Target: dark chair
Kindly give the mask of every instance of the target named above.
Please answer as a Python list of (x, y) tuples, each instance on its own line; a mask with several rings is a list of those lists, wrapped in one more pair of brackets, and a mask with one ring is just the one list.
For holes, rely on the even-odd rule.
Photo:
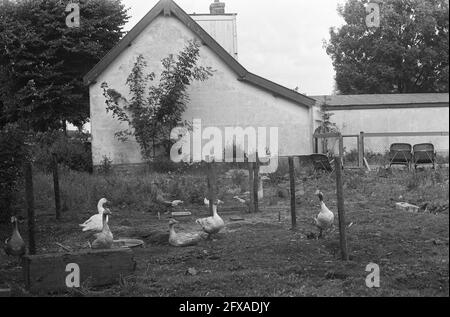
[(389, 155), (390, 167), (393, 165), (404, 165), (410, 168), (412, 160), (413, 160), (412, 147), (410, 144), (400, 143), (396, 143), (391, 145)]
[(414, 145), (413, 150), (413, 160), (415, 168), (416, 170), (418, 165), (427, 164), (432, 164), (434, 169), (436, 168), (436, 153), (434, 145), (430, 143), (423, 143), (425, 144), (420, 144)]
[(312, 154), (311, 156), (310, 154), (310, 159), (313, 164), (315, 171), (323, 171), (331, 173), (334, 172), (334, 168), (332, 164), (334, 163), (334, 159), (330, 161), (328, 157), (326, 155), (322, 154)]

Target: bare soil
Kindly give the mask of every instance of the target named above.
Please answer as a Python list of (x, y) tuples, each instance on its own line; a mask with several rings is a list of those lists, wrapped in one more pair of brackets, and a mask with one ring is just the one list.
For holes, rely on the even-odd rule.
[[(345, 171), (345, 209), (347, 223), (354, 223), (347, 231), (350, 262), (341, 261), (338, 229), (329, 233), (321, 240), (314, 237), (317, 232), (312, 219), (319, 211), (318, 200), (314, 193), (318, 187), (324, 192), (326, 205), (337, 214), (334, 176), (311, 177), (301, 174), (297, 180), (297, 228), (291, 229), (289, 197), (279, 198), (288, 186), (287, 178), (278, 183), (265, 185), (265, 197), (260, 205), (261, 213), (246, 214), (246, 208), (233, 199), (233, 194), (223, 196), (225, 203), (219, 210), (226, 223), (226, 228), (212, 239), (203, 241), (195, 247), (177, 248), (168, 245), (168, 214), (162, 213), (158, 220), (157, 211), (148, 209), (112, 206), (111, 228), (116, 238), (137, 238), (145, 241), (145, 248), (134, 249), (137, 269), (134, 275), (123, 279), (119, 285), (98, 289), (86, 285), (76, 293), (64, 294), (68, 296), (187, 296), (191, 297), (218, 296), (246, 297), (257, 296), (449, 296), (449, 248), (448, 169), (439, 171), (439, 177), (430, 177), (426, 171), (416, 179), (407, 171), (361, 173)], [(93, 238), (88, 234), (82, 234), (78, 226), (95, 211), (65, 213), (62, 222), (56, 222), (50, 214), (41, 214), (37, 218), (38, 253), (63, 252), (56, 242), (75, 250), (87, 248), (87, 241)], [(17, 266), (17, 261), (0, 253), (0, 284), (9, 285), (16, 296), (30, 295), (23, 289), (21, 270)], [(194, 219), (208, 215), (208, 207), (199, 205), (184, 205), (174, 211), (191, 211), (193, 216), (179, 218), (178, 231), (199, 231)], [(366, 266), (370, 263), (379, 264), (381, 271), (381, 287), (369, 289), (366, 285)], [(395, 203), (404, 201), (423, 207), (418, 214), (395, 209)], [(0, 237), (4, 240), (11, 233), (8, 225), (0, 225)], [(21, 231), (26, 240), (26, 226), (22, 223)]]

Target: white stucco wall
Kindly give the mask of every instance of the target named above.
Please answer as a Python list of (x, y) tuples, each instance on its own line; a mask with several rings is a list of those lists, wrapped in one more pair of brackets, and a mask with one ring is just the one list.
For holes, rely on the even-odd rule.
[[(185, 120), (202, 119), (203, 127), (212, 126), (223, 127), (230, 126), (279, 127), (279, 133), (280, 155), (307, 154), (312, 153), (311, 116), (310, 109), (281, 98), (277, 98), (273, 94), (237, 80), (237, 75), (225, 64), (206, 46), (202, 46), (200, 54), (200, 65), (211, 66), (215, 71), (214, 76), (205, 82), (195, 83), (189, 88), (190, 102), (184, 116)], [(138, 55), (143, 54), (148, 62), (148, 70), (159, 74), (161, 70), (160, 60), (170, 54), (176, 54), (183, 49), (187, 41), (196, 37), (193, 33), (174, 17), (166, 17), (161, 15), (152, 22), (135, 40), (132, 46), (128, 47), (97, 79), (90, 87), (90, 95), (92, 134), (93, 138), (92, 145), (94, 165), (99, 165), (104, 155), (112, 159), (114, 164), (134, 164), (142, 162), (138, 145), (133, 141), (124, 143), (119, 141), (114, 137), (114, 133), (122, 129), (119, 122), (106, 113), (105, 106), (105, 100), (101, 86), (102, 82), (107, 82), (110, 88), (115, 89), (125, 96), (129, 97), (125, 81)]]
[[(449, 107), (439, 107), (433, 108), (425, 107), (422, 108), (382, 109), (348, 110), (330, 110), (334, 115), (331, 120), (336, 124), (343, 134), (358, 134), (362, 131), (366, 133), (395, 132), (449, 132)], [(389, 149), (390, 144), (399, 142), (402, 143), (409, 143), (412, 145), (422, 143), (433, 143), (439, 152), (448, 152), (449, 146), (449, 140), (448, 136), (422, 136), (420, 137), (385, 137), (367, 138), (365, 142), (365, 148), (369, 151), (378, 152), (382, 152)], [(356, 139), (345, 139), (345, 147), (349, 150), (356, 148)]]

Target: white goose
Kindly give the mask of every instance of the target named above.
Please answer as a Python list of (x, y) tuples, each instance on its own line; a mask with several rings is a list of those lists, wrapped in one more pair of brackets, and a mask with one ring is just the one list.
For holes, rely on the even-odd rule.
[(242, 204), (247, 204), (247, 201), (243, 199), (238, 196), (236, 196), (232, 198), (234, 199), (241, 203)]
[(92, 249), (111, 249), (112, 246), (114, 241), (113, 239), (113, 235), (109, 227), (108, 222), (108, 217), (112, 213), (107, 209), (103, 212), (102, 217), (102, 231), (99, 233), (94, 234), (96, 238), (93, 242), (91, 246)]
[(324, 198), (323, 193), (318, 190), (316, 193), (318, 195), (320, 202), (321, 210), (317, 217), (315, 219), (314, 217), (315, 224), (318, 228), (320, 232), (318, 237), (321, 238), (322, 236), (323, 231), (328, 229), (334, 226), (334, 216), (333, 212), (328, 209), (323, 200)]
[(195, 220), (197, 221), (195, 222), (200, 225), (202, 227), (203, 231), (207, 233), (209, 235), (215, 234), (221, 231), (225, 226), (225, 224), (223, 220), (219, 215), (217, 212), (217, 206), (218, 205), (214, 204), (212, 210), (213, 208), (213, 215), (214, 216)]
[(169, 236), (169, 244), (176, 247), (184, 247), (193, 246), (197, 244), (204, 238), (204, 234), (202, 233), (177, 233), (175, 230), (175, 225), (179, 222), (174, 219), (170, 219), (169, 222), (169, 227), (170, 231)]
[(102, 218), (104, 212), (109, 209), (104, 208), (104, 204), (108, 203), (108, 200), (105, 198), (101, 198), (97, 205), (98, 214), (95, 215), (90, 218), (82, 224), (78, 225), (83, 228), (82, 229), (83, 232), (90, 231), (98, 232), (102, 231), (103, 227), (103, 223)]
[[(208, 198), (204, 198), (204, 204), (207, 206), (211, 205), (210, 204), (210, 202)], [(224, 202), (220, 200), (217, 200), (217, 205), (221, 205), (225, 203)]]

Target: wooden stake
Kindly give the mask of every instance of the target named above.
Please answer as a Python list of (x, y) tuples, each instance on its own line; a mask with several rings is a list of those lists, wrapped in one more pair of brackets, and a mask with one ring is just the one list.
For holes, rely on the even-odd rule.
[(291, 214), (292, 228), (294, 229), (296, 226), (296, 212), (295, 191), (295, 174), (294, 161), (293, 157), (289, 157), (288, 159), (289, 163), (290, 187), (291, 205)]
[(215, 190), (216, 186), (216, 179), (214, 161), (213, 161), (208, 164), (208, 190), (209, 208), (211, 216), (213, 216), (213, 206), (216, 200), (216, 194)]
[(359, 141), (359, 155), (358, 153), (359, 161), (359, 166), (360, 168), (364, 168), (364, 156), (365, 152), (364, 139), (364, 132), (360, 132)]
[(53, 162), (52, 166), (53, 174), (54, 189), (55, 199), (55, 203), (56, 219), (59, 220), (61, 219), (61, 213), (60, 192), (59, 184), (58, 165), (57, 158), (56, 154), (52, 154)]
[(344, 139), (342, 135), (340, 135), (339, 140), (339, 155), (343, 160), (344, 156)]
[(260, 182), (259, 173), (259, 157), (257, 152), (256, 155), (256, 160), (254, 164), (254, 180), (253, 185), (254, 205), (254, 212), (257, 213), (259, 212), (259, 199), (258, 195), (259, 189), (259, 180)]
[(254, 192), (254, 163), (250, 162), (249, 161), (248, 166), (249, 178), (249, 188), (250, 196), (249, 213), (254, 213), (255, 209), (255, 202), (254, 197), (255, 199)]
[(26, 162), (24, 167), (25, 185), (25, 191), (27, 208), (28, 226), (28, 239), (29, 243), (28, 244), (29, 254), (36, 254), (35, 233), (35, 225), (34, 202), (33, 186), (32, 173), (32, 166), (30, 162)]
[(340, 243), (342, 259), (347, 262), (349, 258), (348, 254), (346, 238), (346, 231), (345, 216), (344, 201), (343, 184), (341, 164), (341, 158), (336, 156), (335, 163), (336, 178), (337, 194), (338, 207), (339, 225)]

